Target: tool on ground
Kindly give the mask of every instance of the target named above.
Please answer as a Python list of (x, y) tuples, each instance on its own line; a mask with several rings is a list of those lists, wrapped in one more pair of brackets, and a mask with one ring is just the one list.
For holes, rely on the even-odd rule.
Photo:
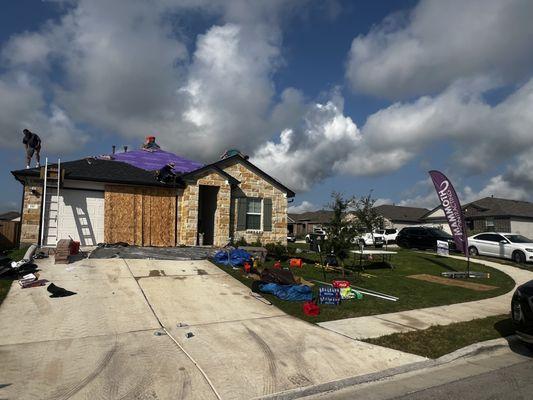
[(302, 259), (298, 258), (291, 258), (289, 261), (289, 266), (292, 268), (302, 268), (303, 264), (303, 263)]

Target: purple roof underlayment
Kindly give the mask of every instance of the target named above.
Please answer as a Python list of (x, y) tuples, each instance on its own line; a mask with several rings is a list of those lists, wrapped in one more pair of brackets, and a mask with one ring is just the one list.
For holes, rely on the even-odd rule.
[(158, 170), (170, 162), (175, 162), (174, 172), (181, 173), (185, 173), (190, 172), (202, 167), (203, 164), (195, 161), (189, 160), (172, 153), (164, 151), (159, 149), (154, 151), (136, 150), (120, 153), (116, 153), (112, 156), (114, 160), (124, 162), (139, 168), (151, 171)]

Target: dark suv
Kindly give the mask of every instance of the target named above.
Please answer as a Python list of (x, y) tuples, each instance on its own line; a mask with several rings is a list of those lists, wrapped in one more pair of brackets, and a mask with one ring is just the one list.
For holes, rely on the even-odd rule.
[(515, 292), (512, 299), (511, 306), (513, 323), (515, 327), (517, 336), (532, 348), (533, 348), (533, 280), (518, 287)]
[(437, 240), (446, 241), (448, 242), (450, 251), (455, 251), (455, 244), (452, 236), (443, 230), (431, 227), (406, 227), (399, 232), (395, 242), (402, 248), (416, 248), (420, 250), (433, 249), (437, 249)]

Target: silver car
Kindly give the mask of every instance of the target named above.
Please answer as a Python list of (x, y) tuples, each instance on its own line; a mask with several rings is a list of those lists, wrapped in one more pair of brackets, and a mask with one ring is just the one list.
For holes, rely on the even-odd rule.
[(518, 263), (533, 262), (533, 240), (519, 234), (495, 232), (486, 232), (474, 235), (468, 238), (468, 246), (469, 254), (473, 256), (482, 255), (510, 259)]

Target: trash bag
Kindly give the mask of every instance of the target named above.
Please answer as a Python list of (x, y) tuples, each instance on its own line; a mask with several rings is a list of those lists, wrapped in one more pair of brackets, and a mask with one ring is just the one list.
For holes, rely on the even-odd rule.
[(294, 276), (290, 270), (276, 269), (271, 269), (265, 268), (261, 273), (261, 281), (269, 283), (275, 283), (283, 285), (287, 285), (296, 284)]
[(216, 263), (229, 266), (238, 266), (242, 265), (246, 262), (251, 262), (251, 255), (247, 252), (241, 249), (234, 249), (228, 251), (222, 250), (218, 251), (213, 258)]
[(304, 285), (281, 285), (274, 283), (268, 283), (260, 286), (260, 291), (263, 293), (269, 293), (274, 295), (282, 300), (291, 301), (308, 301), (312, 300), (312, 291), (308, 286)]

